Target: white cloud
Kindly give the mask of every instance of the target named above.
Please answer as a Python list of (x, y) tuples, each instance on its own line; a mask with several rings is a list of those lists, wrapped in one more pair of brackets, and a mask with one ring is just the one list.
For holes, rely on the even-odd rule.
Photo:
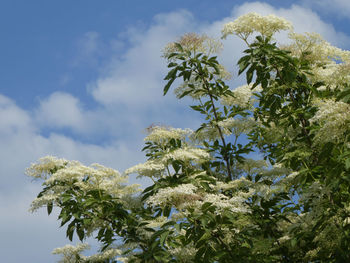
[(122, 57), (114, 57), (106, 70), (105, 74), (89, 86), (89, 89), (96, 100), (105, 105), (114, 104), (130, 105), (134, 107), (138, 107), (160, 101), (162, 97), (162, 79), (166, 72), (166, 65), (164, 60), (161, 56), (161, 51), (167, 43), (173, 41), (185, 32), (194, 30), (194, 21), (192, 15), (186, 11), (181, 11), (168, 14), (164, 14), (155, 16), (153, 25), (144, 32), (140, 31), (136, 28), (131, 28), (122, 36), (127, 39), (131, 46)]
[(308, 7), (322, 11), (322, 12), (342, 17), (348, 19), (350, 18), (350, 1), (348, 0), (302, 0), (301, 2)]
[(0, 94), (0, 132), (1, 136), (5, 136), (5, 134), (10, 135), (20, 133), (24, 129), (32, 129), (30, 121), (30, 117), (27, 112), (17, 107), (14, 102), (10, 99)]
[[(122, 171), (138, 162), (143, 160), (143, 155), (139, 150), (139, 143), (112, 141), (107, 145), (99, 145), (80, 142), (61, 134), (52, 133), (48, 136), (43, 136), (28, 112), (20, 108), (10, 99), (0, 94), (0, 178), (2, 183), (0, 187), (0, 209), (1, 213), (0, 222), (0, 244), (2, 261), (11, 263), (20, 262), (25, 258), (29, 258), (31, 262), (53, 262), (58, 258), (50, 254), (53, 248), (67, 244), (64, 228), (58, 230), (57, 214), (47, 217), (44, 209), (35, 214), (30, 214), (28, 210), (30, 202), (40, 192), (40, 182), (34, 182), (24, 175), (25, 168), (42, 156), (53, 155), (74, 160), (78, 160), (88, 165), (96, 162)], [(131, 183), (140, 182), (134, 178), (130, 178)], [(146, 180), (141, 180), (141, 183), (146, 184)], [(69, 102), (72, 97), (66, 96)], [(17, 253), (20, 247), (21, 253)]]
[(83, 115), (81, 107), (78, 99), (67, 93), (59, 92), (55, 92), (45, 99), (40, 101), (40, 105), (38, 110), (36, 112), (36, 118), (38, 123), (45, 126), (50, 127), (57, 127), (61, 128), (66, 127), (78, 128), (82, 126), (83, 119)]
[(86, 32), (83, 36), (78, 39), (76, 44), (77, 46), (77, 54), (75, 58), (73, 59), (72, 64), (74, 66), (84, 65), (93, 66), (97, 66), (98, 59), (102, 54), (105, 47), (100, 39), (99, 33), (98, 33), (94, 31), (88, 31), (90, 32)]

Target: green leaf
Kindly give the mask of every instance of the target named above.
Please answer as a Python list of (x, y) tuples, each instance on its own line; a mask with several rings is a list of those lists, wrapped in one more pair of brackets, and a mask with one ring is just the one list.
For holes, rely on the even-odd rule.
[(72, 215), (63, 214), (61, 221), (61, 226), (60, 224), (61, 227), (69, 221), (72, 217)]
[(165, 86), (163, 92), (163, 96), (166, 95), (169, 89), (173, 82), (174, 82), (175, 78), (172, 79), (171, 78)]
[(203, 245), (206, 241), (211, 239), (211, 233), (209, 232), (205, 232), (197, 242), (197, 243), (199, 246)]
[(162, 233), (160, 237), (160, 243), (163, 247), (165, 241), (169, 235), (170, 233), (170, 231), (165, 231), (167, 232)]
[(50, 215), (52, 211), (53, 207), (53, 203), (52, 202), (48, 204), (47, 205), (47, 211), (48, 215)]
[(246, 57), (242, 57), (239, 61), (238, 63), (239, 69), (238, 75), (241, 75), (246, 69), (249, 65), (249, 62), (250, 56), (244, 56)]
[(180, 43), (176, 42), (174, 43), (175, 45), (179, 50), (179, 51), (183, 52), (184, 51), (182, 45)]
[(84, 232), (83, 228), (80, 226), (78, 228), (77, 226), (77, 231), (76, 231), (80, 241), (83, 241), (85, 235)]
[(165, 80), (175, 79), (176, 78), (177, 70), (178, 72), (178, 67), (177, 67), (173, 69), (168, 72), (168, 73), (164, 79)]
[(248, 86), (251, 82), (253, 77), (253, 75), (255, 68), (252, 66), (251, 66), (246, 73), (247, 82)]
[(169, 69), (171, 67), (177, 66), (179, 64), (172, 62), (168, 64)]
[(192, 90), (188, 90), (184, 92), (179, 96), (179, 100), (180, 99), (184, 97), (192, 92)]
[(166, 206), (163, 211), (163, 213), (165, 217), (169, 217), (171, 211), (171, 207), (170, 206)]
[(350, 168), (350, 158), (347, 158), (345, 161), (345, 167), (348, 171)]
[(67, 228), (66, 235), (69, 239), (71, 241), (73, 240), (73, 236), (75, 228), (75, 223), (76, 223), (74, 219), (68, 226)]

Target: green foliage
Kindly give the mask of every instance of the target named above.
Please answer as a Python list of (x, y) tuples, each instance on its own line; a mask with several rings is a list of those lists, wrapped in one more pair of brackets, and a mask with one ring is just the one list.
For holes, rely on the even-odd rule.
[[(207, 44), (208, 38), (192, 35), (184, 35), (180, 41), (169, 46), (167, 55), (169, 73), (164, 78), (167, 82), (163, 91), (165, 96), (177, 80), (184, 83), (176, 91), (179, 99), (189, 95), (196, 103), (190, 107), (204, 116), (204, 121), (195, 132), (159, 127), (152, 127), (143, 149), (148, 159), (145, 164), (131, 168), (126, 173), (137, 173), (141, 176), (148, 176), (155, 182), (139, 195), (120, 186), (120, 192), (112, 192), (99, 186), (88, 188), (84, 185), (90, 182), (89, 175), (82, 180), (68, 181), (58, 176), (67, 162), (49, 169), (48, 175), (59, 179), (44, 182), (45, 188), (38, 196), (38, 202), (62, 186), (63, 190), (45, 203), (49, 215), (55, 205), (61, 209), (59, 217), (62, 226), (67, 225), (67, 236), (71, 241), (75, 233), (81, 241), (92, 235), (102, 243), (101, 252), (117, 246), (119, 250), (118, 258), (124, 262), (320, 262), (350, 262), (349, 246), (350, 242), (350, 137), (349, 122), (343, 109), (349, 107), (349, 84), (345, 81), (335, 87), (314, 78), (317, 71), (335, 63), (329, 54), (322, 63), (313, 61), (311, 51), (296, 52), (293, 46), (282, 48), (272, 41), (271, 35), (260, 34), (249, 44), (247, 35), (243, 39), (248, 46), (238, 63), (239, 75), (244, 74), (248, 85), (232, 91), (225, 81), (225, 70), (219, 63), (216, 55), (211, 55)], [(262, 160), (249, 159), (249, 154), (259, 150)], [(326, 115), (322, 110), (327, 103), (334, 106)], [(109, 262), (116, 259), (116, 255), (102, 262)], [(328, 132), (330, 138), (319, 139)], [(246, 136), (247, 140), (241, 140), (241, 135)], [(42, 173), (43, 168), (35, 168)], [(83, 262), (95, 262), (87, 259)]]

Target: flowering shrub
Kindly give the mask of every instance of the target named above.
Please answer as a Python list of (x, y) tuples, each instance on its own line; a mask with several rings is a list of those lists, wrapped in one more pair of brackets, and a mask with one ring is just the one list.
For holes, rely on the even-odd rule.
[[(315, 34), (300, 35), (292, 32), (291, 24), (281, 18), (250, 13), (224, 26), (223, 37), (239, 36), (248, 46), (238, 63), (240, 75), (245, 73), (247, 84), (232, 90), (225, 82), (230, 76), (215, 56), (222, 46), (220, 42), (205, 36), (187, 34), (178, 41), (165, 47), (164, 54), (170, 70), (165, 79), (164, 96), (170, 89), (176, 79), (183, 82), (174, 90), (179, 99), (189, 95), (195, 103), (191, 108), (203, 115), (205, 120), (196, 131), (157, 126), (149, 127), (144, 149), (148, 161), (130, 168), (121, 174), (114, 170), (97, 164), (87, 167), (75, 161), (46, 157), (27, 169), (28, 175), (43, 180), (43, 189), (32, 203), (31, 211), (46, 206), (49, 214), (55, 206), (60, 210), (59, 218), (62, 226), (67, 225), (67, 236), (71, 241), (75, 233), (81, 241), (93, 235), (102, 245), (100, 253), (89, 257), (81, 255), (88, 245), (82, 244), (55, 249), (54, 253), (63, 255), (62, 262), (350, 262), (350, 131), (349, 52), (334, 47)], [(152, 178), (154, 184), (143, 190), (137, 185), (126, 185), (128, 174), (136, 174)], [(290, 30), (290, 45), (279, 46), (272, 40), (273, 34), (282, 30)], [(260, 152), (261, 159), (251, 159), (249, 153)], [(240, 140), (243, 135), (249, 140)]]

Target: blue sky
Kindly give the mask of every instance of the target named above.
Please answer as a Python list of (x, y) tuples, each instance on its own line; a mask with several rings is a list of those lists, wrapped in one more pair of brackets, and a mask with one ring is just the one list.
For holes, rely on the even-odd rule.
[[(188, 101), (177, 101), (172, 94), (162, 97), (163, 78), (166, 73), (166, 64), (160, 56), (162, 47), (187, 32), (205, 33), (210, 36), (219, 37), (222, 25), (245, 13), (253, 11), (263, 14), (273, 13), (292, 21), (297, 32), (319, 32), (331, 43), (345, 49), (350, 49), (350, 31), (349, 26), (350, 2), (346, 0), (255, 1), (197, 0), (178, 1), (70, 0), (51, 1), (45, 0), (1, 0), (0, 5), (0, 175), (0, 249), (1, 261), (9, 263), (22, 262), (44, 263), (57, 261), (58, 257), (51, 255), (52, 249), (66, 244), (64, 229), (59, 229), (55, 216), (47, 217), (44, 210), (34, 214), (27, 212), (30, 202), (40, 190), (40, 185), (24, 176), (25, 168), (42, 156), (51, 155), (78, 160), (86, 164), (97, 162), (121, 171), (144, 160), (141, 151), (145, 128), (154, 123), (159, 123), (179, 127), (197, 128), (201, 121), (198, 115), (188, 110)], [(241, 42), (230, 38), (224, 42), (225, 48), (220, 59), (232, 71), (243, 47)], [(233, 88), (240, 81), (232, 81)]]

